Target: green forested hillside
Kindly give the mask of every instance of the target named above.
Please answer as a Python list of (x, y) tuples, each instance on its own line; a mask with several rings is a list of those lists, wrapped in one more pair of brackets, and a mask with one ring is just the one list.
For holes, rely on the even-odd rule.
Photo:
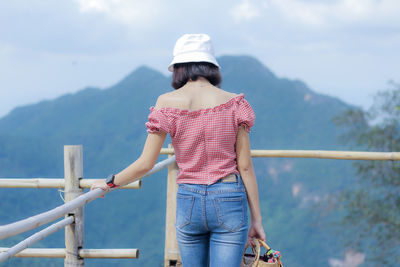
[[(52, 100), (17, 108), (0, 120), (0, 177), (63, 177), (63, 144), (82, 144), (84, 151), (84, 176), (88, 178), (95, 177), (104, 177), (123, 168), (139, 155), (147, 133), (145, 125), (150, 106), (154, 104), (158, 95), (171, 90), (169, 78), (147, 67), (141, 67), (110, 88), (103, 89), (89, 88)], [(260, 190), (264, 225), (270, 244), (282, 252), (286, 266), (329, 266), (328, 258), (343, 258), (343, 252), (339, 249), (331, 250), (340, 247), (340, 240), (326, 222), (331, 216), (321, 218), (314, 208), (328, 193), (349, 185), (352, 180), (352, 171), (349, 162), (326, 160), (298, 159), (254, 159)], [(252, 149), (344, 149), (337, 142), (340, 131), (332, 122), (331, 118), (349, 106), (337, 99), (317, 94), (311, 90), (302, 82), (277, 77), (257, 60), (247, 56), (225, 56), (219, 58), (223, 79), (222, 88), (237, 93), (243, 92), (256, 111), (256, 124), (251, 130)], [(86, 266), (161, 266), (163, 258), (166, 182), (166, 170), (144, 180), (142, 190), (119, 190), (89, 204), (85, 210), (85, 248), (140, 248), (140, 260), (86, 260)], [(55, 207), (61, 203), (57, 190), (0, 189), (0, 225)], [(27, 259), (12, 259), (0, 266), (41, 266), (44, 261)], [(45, 239), (38, 246), (63, 247), (63, 234), (59, 232), (56, 236)], [(10, 246), (23, 237), (19, 236), (1, 241), (0, 246)], [(48, 260), (45, 266), (62, 264), (62, 260)]]

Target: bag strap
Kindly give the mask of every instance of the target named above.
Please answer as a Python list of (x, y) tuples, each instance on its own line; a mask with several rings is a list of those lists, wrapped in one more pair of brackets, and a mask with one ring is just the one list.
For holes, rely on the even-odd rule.
[(267, 245), (267, 243), (262, 240), (258, 239), (257, 239), (260, 244), (265, 248), (268, 250), (272, 249)]
[[(253, 252), (255, 255), (255, 257), (251, 266), (254, 267), (256, 267), (258, 265), (259, 261), (261, 248), (260, 247), (260, 243), (256, 241), (260, 241), (258, 239), (254, 239), (255, 247), (251, 247)], [(244, 253), (247, 249), (249, 245), (247, 243), (244, 250)], [(243, 260), (244, 262), (245, 253), (243, 255)]]

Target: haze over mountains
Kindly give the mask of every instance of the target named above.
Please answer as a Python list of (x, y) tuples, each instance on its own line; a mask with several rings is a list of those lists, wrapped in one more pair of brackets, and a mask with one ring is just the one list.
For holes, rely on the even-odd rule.
[[(63, 144), (82, 144), (84, 152), (84, 174), (85, 178), (102, 177), (118, 171), (134, 160), (140, 153), (147, 134), (145, 124), (150, 106), (154, 105), (158, 95), (171, 90), (170, 78), (148, 67), (140, 67), (115, 85), (107, 89), (89, 88), (51, 100), (15, 109), (0, 120), (0, 177), (63, 177)], [(254, 159), (260, 191), (264, 225), (271, 245), (282, 252), (287, 266), (329, 266), (329, 258), (344, 258), (343, 251), (332, 251), (332, 246), (339, 247), (340, 241), (335, 233), (328, 228), (326, 224), (315, 220), (318, 216), (313, 207), (329, 193), (346, 186), (353, 177), (349, 162), (329, 160), (291, 159)], [(350, 106), (338, 99), (314, 93), (302, 81), (280, 78), (254, 58), (246, 56), (224, 56), (219, 58), (223, 79), (222, 88), (238, 93), (243, 93), (256, 112), (256, 123), (251, 132), (252, 149), (324, 149), (339, 150), (345, 148), (337, 142), (342, 130), (333, 125), (332, 118)], [(89, 204), (86, 209), (85, 248), (139, 247), (141, 256), (139, 260), (111, 260), (107, 262), (120, 266), (159, 266), (163, 259), (166, 182), (165, 171), (143, 180), (143, 188), (139, 190), (114, 192), (107, 197)], [(56, 206), (61, 203), (57, 190), (0, 189), (0, 224), (8, 223)], [(43, 240), (41, 246), (63, 247), (63, 234)], [(33, 266), (39, 264), (38, 260), (12, 259), (11, 262)], [(0, 241), (0, 246), (11, 246), (18, 238)], [(99, 260), (86, 260), (87, 266), (102, 266)], [(119, 230), (108, 234), (110, 228)], [(49, 263), (58, 262), (52, 259)]]

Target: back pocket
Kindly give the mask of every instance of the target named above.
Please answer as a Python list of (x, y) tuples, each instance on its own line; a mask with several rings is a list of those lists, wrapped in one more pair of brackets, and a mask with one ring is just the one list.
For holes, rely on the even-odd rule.
[(192, 210), (194, 202), (194, 196), (184, 195), (177, 194), (177, 200), (176, 221), (176, 225), (177, 227), (182, 228), (190, 223), (191, 220)]
[(236, 197), (232, 198), (218, 198), (214, 199), (214, 203), (218, 220), (219, 225), (229, 231), (234, 232), (241, 228), (245, 223), (245, 207), (246, 203), (244, 203), (244, 197)]

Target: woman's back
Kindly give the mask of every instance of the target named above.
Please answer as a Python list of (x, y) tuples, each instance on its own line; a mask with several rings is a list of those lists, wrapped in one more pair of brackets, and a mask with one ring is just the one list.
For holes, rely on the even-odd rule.
[(170, 134), (175, 151), (176, 158), (179, 168), (177, 183), (208, 184), (213, 184), (221, 178), (233, 173), (238, 174), (235, 147), (238, 130), (242, 124), (248, 132), (254, 122), (255, 116), (250, 104), (245, 100), (243, 94), (239, 95), (227, 92), (213, 86), (209, 82), (200, 79), (195, 82), (191, 82), (174, 92), (165, 94), (159, 97), (155, 108), (152, 107), (149, 117), (149, 121), (146, 125), (149, 133), (153, 133), (162, 131)]

